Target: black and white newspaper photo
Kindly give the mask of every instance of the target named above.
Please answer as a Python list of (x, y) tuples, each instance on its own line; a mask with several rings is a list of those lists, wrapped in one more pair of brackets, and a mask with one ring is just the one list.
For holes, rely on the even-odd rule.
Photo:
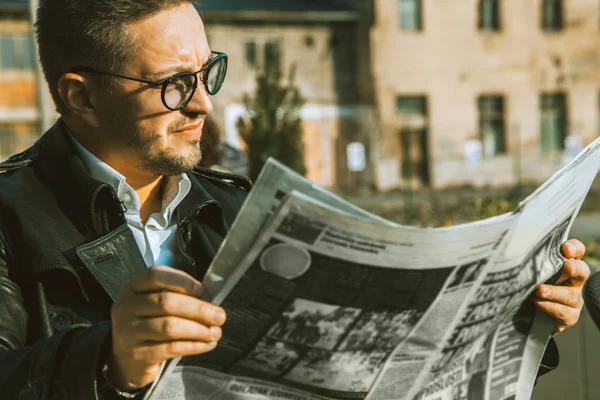
[(277, 210), (287, 195), (295, 190), (344, 212), (364, 218), (378, 221), (382, 223), (392, 225), (396, 224), (367, 212), (335, 195), (296, 173), (275, 159), (269, 158), (266, 163), (248, 198), (240, 211), (240, 217), (237, 218), (219, 250), (216, 258), (211, 265), (204, 279), (207, 287), (206, 299), (210, 299), (216, 295), (224, 280), (240, 263), (252, 245), (260, 230)]

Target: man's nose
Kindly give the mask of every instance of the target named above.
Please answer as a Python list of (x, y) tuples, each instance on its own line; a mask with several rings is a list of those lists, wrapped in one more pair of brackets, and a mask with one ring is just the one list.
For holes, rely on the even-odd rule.
[(203, 84), (199, 82), (198, 86), (192, 98), (184, 108), (183, 111), (191, 113), (195, 113), (207, 115), (212, 112), (213, 106), (210, 97), (205, 88)]

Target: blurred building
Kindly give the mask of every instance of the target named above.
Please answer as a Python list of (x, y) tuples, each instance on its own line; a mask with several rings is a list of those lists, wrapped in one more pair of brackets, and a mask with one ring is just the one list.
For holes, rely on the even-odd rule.
[(379, 134), (376, 138), (376, 181), (379, 188), (432, 186), (437, 188), (464, 184), (487, 185), (510, 185), (522, 180), (538, 182), (548, 178), (576, 150), (599, 135), (600, 61), (600, 4), (596, 0), (375, 0), (375, 23), (371, 32), (372, 64), (377, 105), (380, 117)]
[[(302, 111), (308, 178), (329, 188), (372, 184), (380, 190), (429, 187), (440, 188), (469, 184), (494, 186), (544, 181), (582, 146), (599, 136), (600, 126), (600, 3), (588, 0), (200, 0), (199, 5), (212, 49), (229, 53), (228, 81), (214, 101), (214, 119), (221, 129), (221, 139), (237, 148), (244, 148), (236, 131), (236, 120), (245, 113), (242, 96), (254, 93), (256, 73), (261, 69), (265, 52), (277, 53), (285, 75), (296, 65), (296, 83), (307, 102)], [(26, 147), (39, 135), (33, 45), (25, 0), (0, 0), (0, 160)], [(360, 167), (361, 150), (368, 159), (362, 172), (350, 172), (349, 164)]]
[(215, 120), (221, 127), (227, 142), (236, 147), (244, 147), (237, 134), (236, 123), (239, 117), (245, 114), (243, 103), (244, 94), (254, 95), (256, 75), (261, 69), (266, 52), (278, 53), (284, 76), (288, 76), (292, 65), (296, 67), (295, 82), (306, 102), (302, 112), (307, 173), (309, 178), (325, 186), (340, 186), (353, 184), (354, 179), (346, 166), (346, 144), (353, 141), (368, 141), (373, 123), (373, 108), (365, 105), (372, 101), (371, 86), (368, 34), (369, 24), (364, 22), (368, 11), (364, 6), (367, 2), (355, 0), (202, 0), (198, 5), (205, 24), (208, 38), (212, 49), (225, 52), (230, 56), (226, 83), (220, 93), (213, 99)]
[(36, 100), (35, 54), (33, 38), (30, 25), (27, 4), (26, 0), (0, 0), (0, 161), (17, 152), (21, 151), (31, 145), (38, 136), (38, 121), (39, 115)]

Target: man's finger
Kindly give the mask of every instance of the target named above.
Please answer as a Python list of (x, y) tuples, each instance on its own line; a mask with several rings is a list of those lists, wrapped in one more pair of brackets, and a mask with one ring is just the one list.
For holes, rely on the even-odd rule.
[(140, 317), (161, 317), (172, 316), (195, 321), (208, 326), (216, 325), (220, 326), (226, 321), (226, 313), (222, 308), (209, 303), (187, 295), (171, 292), (158, 292), (135, 296), (131, 299), (131, 308), (135, 316)]
[(567, 286), (557, 286), (545, 285), (543, 284), (538, 287), (536, 294), (539, 300), (553, 302), (573, 308), (582, 308), (584, 303), (581, 293), (581, 289)]
[(579, 317), (581, 309), (577, 308), (572, 308), (565, 305), (550, 301), (546, 301), (535, 298), (534, 302), (540, 309), (548, 314), (551, 318), (555, 320), (556, 327), (561, 331), (565, 328), (573, 326), (577, 321)]
[(137, 278), (132, 281), (129, 285), (130, 289), (135, 293), (145, 293), (158, 292), (164, 290), (189, 295), (195, 297), (200, 297), (203, 292), (203, 287), (201, 283), (185, 272), (166, 266), (154, 266)]
[(216, 326), (209, 327), (191, 320), (174, 317), (156, 317), (158, 318), (141, 319), (130, 324), (129, 328), (139, 343), (149, 341), (154, 342), (177, 341), (195, 341), (208, 343), (219, 340), (222, 335), (221, 328)]
[(143, 362), (149, 364), (157, 364), (169, 359), (205, 353), (213, 350), (216, 346), (218, 342), (211, 342), (207, 343), (198, 341), (169, 341), (171, 342), (153, 343), (148, 343), (140, 346), (133, 349), (133, 359), (139, 362)]
[(571, 239), (561, 245), (561, 251), (564, 256), (568, 259), (580, 259), (584, 256), (585, 252), (585, 245), (577, 239)]
[(589, 277), (590, 273), (589, 266), (584, 261), (578, 260), (568, 260), (563, 263), (560, 279), (555, 283), (566, 286), (582, 287)]

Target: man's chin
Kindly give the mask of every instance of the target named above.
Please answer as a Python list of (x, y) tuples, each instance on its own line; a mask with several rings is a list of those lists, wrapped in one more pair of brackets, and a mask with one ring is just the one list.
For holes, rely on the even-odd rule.
[(188, 154), (168, 155), (164, 154), (154, 157), (147, 157), (144, 163), (144, 168), (158, 175), (169, 176), (180, 175), (183, 173), (193, 170), (199, 163), (201, 159), (201, 154), (198, 149), (195, 154)]
[(177, 156), (185, 158), (191, 158), (195, 157), (199, 158), (198, 154), (200, 150), (200, 138), (194, 139), (177, 138), (178, 140), (169, 141), (168, 147), (166, 151)]

